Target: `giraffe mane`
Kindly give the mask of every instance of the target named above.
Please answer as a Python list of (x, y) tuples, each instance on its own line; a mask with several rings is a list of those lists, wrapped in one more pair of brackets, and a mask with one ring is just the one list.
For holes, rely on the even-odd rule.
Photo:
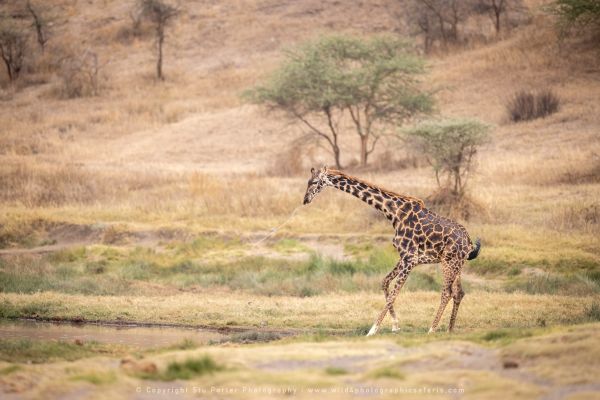
[(362, 183), (368, 186), (376, 188), (387, 194), (391, 196), (400, 198), (404, 200), (411, 201), (418, 203), (423, 207), (425, 207), (424, 200), (414, 197), (402, 194), (383, 188), (378, 185), (372, 183), (363, 179), (358, 178), (338, 170), (327, 168), (326, 172), (347, 178), (357, 182)]

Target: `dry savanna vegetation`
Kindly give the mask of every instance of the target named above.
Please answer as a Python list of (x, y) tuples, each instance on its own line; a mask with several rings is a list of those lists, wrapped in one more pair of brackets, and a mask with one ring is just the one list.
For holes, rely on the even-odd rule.
[[(0, 326), (16, 319), (162, 324), (209, 327), (232, 334), (221, 341), (142, 349), (134, 345), (0, 338), (0, 392), (25, 397), (133, 397), (137, 386), (165, 387), (176, 381), (191, 387), (222, 387), (266, 387), (279, 390), (268, 396), (281, 397), (294, 386), (298, 397), (314, 398), (313, 389), (328, 389), (327, 398), (346, 398), (345, 393), (330, 390), (344, 386), (389, 388), (439, 387), (464, 389), (464, 398), (530, 398), (554, 394), (575, 399), (598, 394), (598, 362), (600, 307), (600, 70), (597, 22), (575, 6), (587, 0), (459, 0), (451, 1), (375, 0), (367, 2), (253, 0), (208, 2), (24, 0), (0, 3)], [(425, 335), (438, 303), (442, 277), (437, 265), (420, 266), (412, 272), (396, 303), (402, 331), (393, 335), (387, 326), (375, 341), (362, 338), (383, 304), (381, 280), (397, 261), (389, 223), (373, 209), (347, 194), (326, 189), (309, 207), (301, 206), (310, 168), (337, 163), (346, 171), (397, 192), (421, 198), (433, 209), (458, 218), (482, 244), (481, 255), (464, 267), (463, 284), (467, 293), (458, 317), (456, 335)], [(349, 83), (344, 93), (319, 93), (310, 103), (294, 95), (312, 85), (283, 85), (282, 76), (328, 78), (330, 82), (356, 82), (383, 68), (404, 83), (373, 97), (352, 91), (360, 101), (348, 105)], [(341, 39), (354, 60), (321, 57), (324, 37), (336, 49)], [(363, 58), (377, 46), (400, 48), (411, 58)], [(338, 64), (356, 66), (357, 75), (324, 74), (325, 68)], [(281, 67), (303, 55), (312, 63), (297, 69)], [(394, 100), (394, 110), (381, 107), (392, 93), (411, 94)], [(264, 398), (264, 392), (231, 395)]]

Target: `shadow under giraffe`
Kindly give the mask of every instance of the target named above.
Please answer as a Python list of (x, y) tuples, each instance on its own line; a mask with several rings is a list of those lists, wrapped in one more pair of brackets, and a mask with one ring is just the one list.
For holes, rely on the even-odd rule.
[[(382, 212), (393, 225), (395, 232), (393, 244), (399, 254), (400, 258), (396, 265), (383, 279), (382, 286), (386, 303), (367, 336), (377, 333), (388, 311), (393, 319), (392, 331), (398, 331), (398, 322), (393, 304), (412, 269), (420, 264), (440, 263), (443, 276), (441, 302), (430, 329), (430, 333), (436, 330), (448, 301), (452, 298), (453, 305), (448, 330), (452, 333), (459, 307), (464, 295), (460, 279), (461, 270), (466, 260), (472, 260), (478, 256), (480, 249), (479, 238), (473, 244), (466, 229), (458, 223), (448, 218), (441, 216), (426, 208), (422, 200), (383, 189), (372, 184), (346, 174), (340, 171), (324, 167), (318, 170), (312, 169), (303, 204), (309, 204), (323, 188), (330, 186), (353, 195)], [(390, 285), (396, 279), (391, 290)]]

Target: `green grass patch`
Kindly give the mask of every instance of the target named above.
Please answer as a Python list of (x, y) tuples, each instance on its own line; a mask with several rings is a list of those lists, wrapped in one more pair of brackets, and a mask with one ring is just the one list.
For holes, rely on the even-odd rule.
[(9, 375), (13, 373), (22, 369), (22, 367), (18, 365), (11, 365), (0, 369), (0, 376)]
[(376, 379), (380, 379), (384, 378), (389, 379), (394, 379), (401, 380), (405, 379), (405, 375), (396, 368), (398, 367), (394, 367), (388, 366), (390, 367), (381, 367), (376, 369), (368, 374), (370, 378)]
[(546, 274), (536, 275), (514, 280), (506, 284), (506, 290), (510, 292), (521, 291), (530, 294), (556, 294), (578, 296), (583, 296), (596, 294), (600, 293), (600, 284), (595, 280), (590, 278), (587, 273), (581, 273), (565, 275), (548, 273)]
[(593, 321), (600, 321), (600, 303), (596, 302), (595, 302), (590, 305), (590, 306), (586, 307), (584, 314), (588, 320)]
[(84, 260), (87, 256), (86, 247), (72, 247), (74, 248), (62, 249), (52, 253), (47, 256), (48, 261), (54, 264), (57, 263), (71, 263), (77, 261)]
[[(288, 295), (302, 297), (311, 297), (334, 292), (381, 292), (381, 279), (397, 264), (398, 254), (391, 245), (379, 245), (366, 241), (356, 244), (345, 244), (346, 252), (355, 255), (352, 260), (337, 260), (313, 253), (308, 260), (276, 259), (245, 255), (246, 247), (239, 239), (224, 238), (214, 235), (203, 235), (190, 242), (177, 242), (169, 244), (159, 250), (145, 247), (119, 248), (101, 245), (68, 249), (40, 257), (26, 256), (0, 260), (0, 292), (15, 293), (31, 293), (48, 291), (71, 294), (98, 295), (154, 295), (157, 285), (169, 290), (194, 291), (217, 286), (259, 295)], [(566, 268), (567, 255), (537, 254), (528, 258), (523, 248), (491, 247), (468, 265), (468, 270), (484, 276), (505, 277), (502, 288), (510, 292), (519, 291), (535, 294), (554, 294), (587, 295), (600, 293), (600, 273), (593, 255), (575, 249), (571, 259), (577, 272), (568, 274), (558, 272)], [(402, 291), (440, 291), (440, 273), (415, 270), (410, 275)], [(305, 251), (303, 244), (294, 239), (282, 239), (274, 244), (273, 248), (280, 252)], [(524, 274), (523, 269), (532, 267), (556, 271), (547, 276)], [(0, 315), (13, 315), (11, 308), (0, 305)], [(45, 315), (44, 310), (30, 310), (27, 315)]]
[(346, 369), (339, 367), (328, 367), (325, 369), (325, 373), (329, 375), (335, 375), (333, 376), (339, 375), (343, 375), (348, 374), (348, 371)]
[(108, 346), (93, 342), (87, 342), (82, 345), (78, 345), (61, 341), (34, 341), (27, 339), (2, 339), (0, 342), (0, 360), (9, 362), (28, 363), (40, 363), (64, 360), (70, 361), (88, 357), (98, 354), (119, 354), (121, 353)]
[(514, 329), (496, 329), (487, 332), (480, 336), (480, 340), (484, 342), (491, 342), (503, 345), (511, 343), (515, 340), (518, 339), (532, 336), (532, 332), (528, 330)]
[(209, 356), (203, 356), (205, 357), (189, 359), (182, 362), (171, 362), (164, 371), (159, 371), (155, 373), (148, 373), (140, 375), (141, 378), (151, 380), (171, 381), (180, 379), (183, 380), (188, 380), (200, 376), (213, 374), (224, 369), (224, 367), (218, 364)]
[(308, 251), (308, 248), (300, 242), (298, 240), (294, 239), (285, 238), (278, 241), (271, 247), (279, 253), (288, 254), (296, 252), (303, 252)]
[(104, 385), (114, 383), (117, 379), (116, 375), (112, 370), (107, 372), (92, 372), (83, 374), (79, 374), (71, 377), (70, 380), (75, 381), (81, 381), (88, 382), (95, 385)]
[(226, 343), (226, 342), (247, 344), (252, 343), (269, 342), (279, 340), (283, 337), (279, 334), (274, 332), (252, 331), (248, 331), (234, 334), (228, 337), (223, 338), (214, 343)]

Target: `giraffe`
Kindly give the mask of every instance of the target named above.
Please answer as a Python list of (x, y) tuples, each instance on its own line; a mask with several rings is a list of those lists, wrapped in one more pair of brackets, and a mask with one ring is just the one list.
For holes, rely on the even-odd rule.
[[(400, 257), (396, 265), (385, 277), (381, 283), (386, 303), (367, 335), (374, 335), (378, 331), (388, 311), (392, 319), (392, 332), (398, 331), (398, 320), (394, 308), (394, 301), (415, 265), (423, 264), (440, 263), (443, 276), (443, 281), (440, 305), (429, 330), (429, 334), (436, 330), (445, 308), (451, 297), (453, 302), (448, 331), (453, 331), (458, 310), (464, 295), (460, 279), (461, 270), (466, 260), (472, 260), (478, 256), (481, 245), (479, 239), (472, 243), (468, 233), (464, 227), (451, 219), (441, 216), (426, 208), (422, 200), (383, 189), (337, 170), (324, 167), (318, 170), (312, 169), (303, 204), (308, 205), (323, 188), (329, 186), (354, 195), (384, 214), (387, 219), (391, 221), (395, 231), (393, 243)], [(396, 279), (391, 292), (389, 289), (391, 282)]]

